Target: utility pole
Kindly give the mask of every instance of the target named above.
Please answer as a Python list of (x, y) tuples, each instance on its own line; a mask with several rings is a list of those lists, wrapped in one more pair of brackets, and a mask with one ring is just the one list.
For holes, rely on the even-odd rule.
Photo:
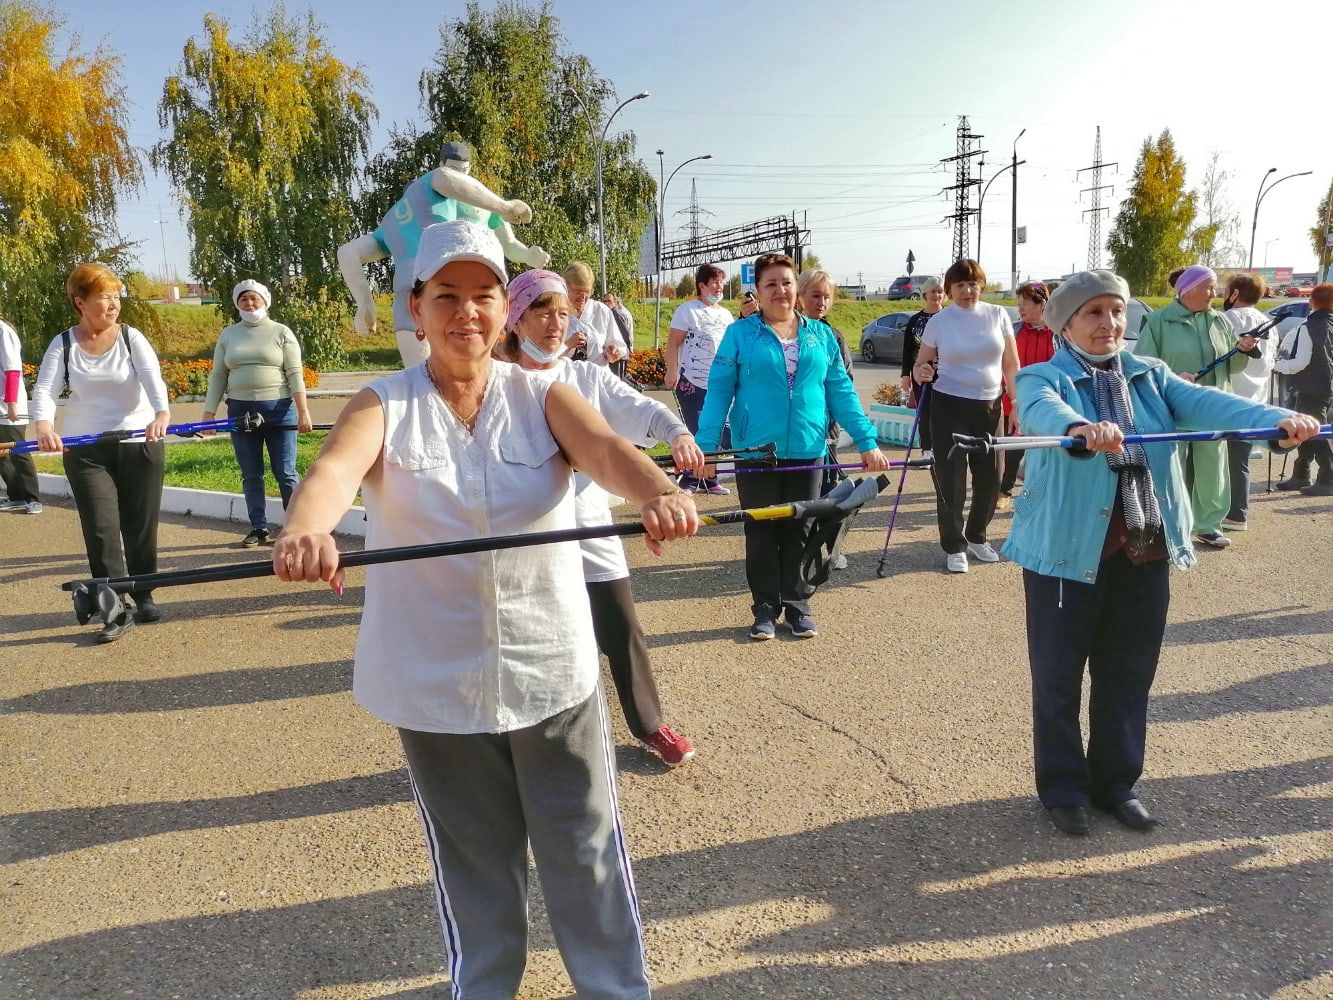
[(1011, 238), (1011, 282), (1010, 286), (1011, 292), (1016, 294), (1019, 282), (1017, 259), (1018, 230), (1017, 195), (1017, 185), (1018, 167), (1023, 161), (1017, 159), (1016, 145), (1018, 141), (1027, 132), (1025, 126), (1012, 143), (1012, 157)]
[(158, 217), (155, 221), (159, 226), (161, 244), (163, 260), (163, 270), (162, 274), (164, 283), (169, 283), (172, 277), (169, 273), (168, 266), (168, 261), (165, 242), (165, 233), (164, 228), (167, 223), (162, 216), (161, 204), (159, 199), (158, 204)]
[(970, 208), (970, 193), (972, 188), (981, 186), (980, 178), (971, 177), (972, 158), (984, 155), (985, 151), (979, 148), (982, 135), (971, 132), (967, 116), (960, 116), (956, 136), (956, 155), (940, 160), (942, 164), (955, 163), (955, 184), (943, 189), (943, 193), (954, 192), (955, 212), (946, 218), (954, 222), (953, 261), (966, 259), (970, 246), (969, 229), (969, 218), (977, 212)]
[(1092, 171), (1092, 186), (1081, 190), (1079, 194), (1092, 193), (1092, 208), (1083, 211), (1083, 215), (1091, 215), (1089, 235), (1088, 256), (1088, 269), (1093, 270), (1101, 268), (1102, 241), (1101, 234), (1101, 213), (1106, 212), (1109, 216), (1109, 207), (1103, 207), (1101, 203), (1101, 191), (1106, 190), (1113, 190), (1113, 185), (1102, 185), (1102, 170), (1107, 167), (1118, 167), (1118, 162), (1106, 163), (1102, 161), (1101, 127), (1097, 125), (1094, 152), (1093, 164), (1078, 171), (1078, 175), (1088, 171)]
[(689, 222), (681, 228), (688, 232), (688, 241), (693, 249), (697, 247), (702, 233), (712, 232), (711, 228), (700, 221), (701, 216), (714, 216), (713, 212), (699, 207), (697, 195), (697, 179), (691, 179), (691, 197), (689, 207), (678, 211), (676, 215), (685, 215), (689, 216)]

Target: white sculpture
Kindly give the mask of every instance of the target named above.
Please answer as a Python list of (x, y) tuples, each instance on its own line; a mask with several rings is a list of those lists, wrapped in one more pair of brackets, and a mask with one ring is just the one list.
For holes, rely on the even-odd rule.
[(373, 292), (365, 276), (362, 265), (391, 255), (394, 262), (394, 320), (397, 343), (405, 367), (423, 361), (429, 354), (429, 346), (417, 339), (406, 301), (412, 286), (412, 266), (422, 230), (433, 223), (462, 219), (493, 228), (508, 260), (534, 268), (545, 268), (551, 257), (539, 247), (527, 247), (516, 238), (510, 224), (531, 222), (532, 210), (523, 201), (503, 199), (470, 175), (472, 150), (463, 142), (447, 142), (441, 150), (441, 166), (411, 182), (374, 232), (342, 244), (337, 253), (340, 271), (357, 305), (356, 328), (363, 336), (375, 332), (377, 321)]

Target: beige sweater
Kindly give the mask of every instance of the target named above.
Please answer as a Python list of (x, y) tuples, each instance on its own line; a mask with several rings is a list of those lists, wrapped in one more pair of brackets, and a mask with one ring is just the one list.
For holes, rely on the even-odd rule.
[(266, 318), (254, 326), (239, 322), (225, 328), (220, 335), (215, 349), (214, 362), (204, 408), (206, 412), (216, 413), (224, 395), (232, 399), (250, 401), (276, 400), (305, 392), (300, 347), (295, 335), (288, 327)]

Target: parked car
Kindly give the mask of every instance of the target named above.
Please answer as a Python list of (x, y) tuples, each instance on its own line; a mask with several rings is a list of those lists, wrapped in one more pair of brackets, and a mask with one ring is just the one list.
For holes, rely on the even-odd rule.
[(1309, 283), (1300, 283), (1302, 284), (1291, 286), (1293, 290), (1289, 294), (1296, 296), (1307, 298), (1311, 296), (1313, 291), (1313, 285)]
[(894, 280), (887, 294), (887, 300), (922, 300), (924, 295), (923, 287), (926, 281), (930, 279), (940, 280), (937, 276), (921, 274), (909, 276), (900, 276)]
[(1127, 325), (1125, 339), (1132, 353), (1148, 315), (1153, 311), (1151, 307), (1137, 298), (1132, 298), (1127, 305)]
[(885, 314), (864, 326), (861, 333), (860, 352), (863, 361), (870, 364), (877, 363), (901, 363), (903, 359), (904, 343), (904, 327), (913, 314), (907, 311)]

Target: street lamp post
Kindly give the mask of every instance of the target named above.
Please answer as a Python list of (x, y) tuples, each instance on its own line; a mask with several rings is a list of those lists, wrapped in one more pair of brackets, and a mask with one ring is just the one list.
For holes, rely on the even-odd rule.
[(981, 264), (982, 209), (984, 205), (984, 200), (991, 184), (1000, 176), (1012, 170), (1016, 171), (1016, 167), (1027, 161), (1015, 161), (996, 172), (985, 185), (978, 203), (977, 216), (977, 262)]
[(1272, 167), (1264, 174), (1256, 199), (1252, 222), (1251, 242), (1249, 250), (1248, 267), (1253, 268), (1254, 249), (1257, 229), (1257, 218), (1261, 202), (1271, 190), (1284, 181), (1297, 177), (1310, 175), (1313, 171), (1305, 171), (1284, 176), (1264, 187), (1269, 176), (1277, 171), (1277, 167)]
[[(613, 120), (620, 111), (630, 103), (650, 97), (649, 91), (642, 91), (621, 102), (606, 119), (594, 146), (596, 173), (596, 193), (601, 293), (605, 294), (607, 290), (603, 176), (604, 166), (604, 149), (607, 133)], [(566, 90), (578, 103), (589, 125), (590, 134), (597, 135), (597, 131), (587, 105), (579, 94), (571, 86)]]
[(1266, 241), (1264, 248), (1263, 266), (1268, 267), (1268, 249), (1273, 243), (1281, 241), (1279, 236)]
[(1016, 293), (1018, 285), (1017, 250), (1017, 175), (1017, 168), (1019, 164), (1016, 151), (1017, 142), (1027, 132), (1025, 127), (1013, 141), (1011, 157), (1012, 181), (1011, 214), (1011, 279), (1010, 290)]
[(656, 309), (654, 333), (654, 349), (658, 349), (660, 344), (662, 258), (662, 240), (664, 220), (664, 209), (666, 192), (670, 182), (683, 167), (693, 162), (712, 158), (712, 154), (704, 154), (693, 157), (684, 161), (675, 168), (670, 176), (663, 180), (664, 170), (664, 150), (658, 148), (656, 152), (659, 158), (659, 198), (656, 247), (657, 288)]

